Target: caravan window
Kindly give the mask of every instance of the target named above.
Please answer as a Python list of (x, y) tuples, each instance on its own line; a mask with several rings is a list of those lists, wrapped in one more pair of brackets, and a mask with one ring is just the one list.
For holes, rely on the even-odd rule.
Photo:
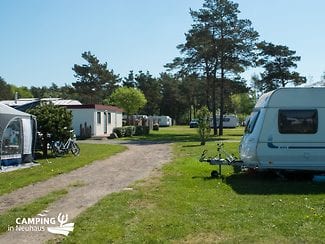
[(252, 112), (252, 113), (250, 117), (247, 125), (245, 129), (245, 133), (252, 133), (254, 129), (255, 125), (260, 113), (260, 111), (256, 111)]
[(316, 109), (311, 109), (313, 110), (279, 110), (278, 117), (278, 124), (279, 132), (282, 134), (313, 134), (317, 133), (318, 127), (318, 114)]

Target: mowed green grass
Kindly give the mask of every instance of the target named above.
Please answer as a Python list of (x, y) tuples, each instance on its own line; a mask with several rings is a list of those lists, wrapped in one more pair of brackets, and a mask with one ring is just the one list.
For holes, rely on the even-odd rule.
[(46, 180), (57, 175), (69, 172), (73, 170), (84, 166), (91, 163), (95, 160), (100, 160), (122, 151), (126, 149), (126, 147), (119, 145), (97, 144), (79, 144), (81, 151), (79, 156), (73, 156), (71, 153), (62, 157), (53, 158), (37, 160), (40, 164), (39, 166), (35, 166), (30, 168), (23, 169), (10, 172), (0, 173), (0, 195), (13, 191), (17, 189), (37, 182)]
[[(135, 136), (131, 138), (125, 138), (128, 140), (140, 140), (159, 141), (182, 142), (193, 142), (200, 141), (199, 134), (198, 136), (197, 128), (191, 128), (188, 126), (173, 126), (171, 127), (163, 127), (158, 130), (160, 131), (150, 131), (150, 134), (146, 136)], [(213, 136), (213, 129), (211, 129), (209, 141), (234, 140), (239, 140), (243, 133), (244, 129), (243, 127), (239, 127), (231, 129), (224, 129), (224, 135), (220, 137), (221, 136)]]
[[(235, 173), (231, 166), (226, 166), (222, 168), (223, 179), (210, 178), (210, 172), (218, 168), (197, 161), (203, 149), (207, 149), (210, 155), (216, 155), (216, 141), (209, 141), (206, 146), (199, 146), (199, 141), (191, 141), (187, 138), (194, 138), (195, 129), (190, 129), (183, 127), (173, 127), (160, 130), (151, 135), (152, 139), (156, 133), (159, 138), (164, 140), (164, 133), (169, 139), (174, 134), (177, 142), (174, 146), (174, 158), (171, 163), (164, 166), (158, 176), (138, 182), (132, 186), (133, 190), (111, 194), (83, 213), (75, 221), (75, 230), (69, 237), (59, 240), (65, 243), (214, 243), (321, 243), (325, 241), (325, 185), (305, 179), (289, 180), (285, 181), (271, 175), (261, 174)], [(241, 129), (225, 130), (225, 136), (213, 139), (223, 141), (227, 151), (237, 155)]]

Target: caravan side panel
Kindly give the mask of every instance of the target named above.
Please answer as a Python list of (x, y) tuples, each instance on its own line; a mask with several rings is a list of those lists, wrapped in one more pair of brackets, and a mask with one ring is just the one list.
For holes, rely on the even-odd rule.
[(311, 107), (296, 107), (268, 108), (266, 109), (265, 120), (258, 143), (257, 150), (257, 157), (261, 168), (271, 169), (314, 170), (325, 170), (325, 108), (318, 108), (310, 106)]

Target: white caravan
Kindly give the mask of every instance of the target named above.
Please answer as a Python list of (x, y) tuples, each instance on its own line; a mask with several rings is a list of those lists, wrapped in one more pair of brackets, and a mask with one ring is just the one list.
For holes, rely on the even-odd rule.
[(172, 121), (171, 117), (167, 116), (157, 116), (153, 115), (155, 116), (148, 116), (150, 117), (148, 118), (153, 120), (153, 123), (158, 123), (159, 125), (159, 127), (167, 127), (172, 126)]
[[(239, 126), (239, 121), (237, 117), (238, 116), (232, 115), (224, 115), (223, 118), (223, 127), (226, 128), (235, 128)], [(219, 127), (220, 117), (220, 115), (217, 115), (217, 127)], [(210, 118), (210, 127), (213, 128), (213, 118)]]
[(284, 170), (306, 170), (325, 171), (325, 88), (320, 88), (281, 88), (262, 95), (256, 104), (251, 116), (240, 144), (240, 158), (246, 166), (250, 168)]

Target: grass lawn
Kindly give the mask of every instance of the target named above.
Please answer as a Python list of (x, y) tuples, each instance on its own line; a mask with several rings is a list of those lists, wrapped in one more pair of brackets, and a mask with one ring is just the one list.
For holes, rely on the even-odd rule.
[[(325, 236), (325, 184), (314, 183), (308, 180), (296, 180), (284, 181), (269, 175), (255, 175), (244, 173), (235, 173), (230, 165), (223, 168), (224, 179), (209, 178), (211, 170), (217, 167), (197, 162), (203, 149), (208, 149), (211, 155), (215, 154), (215, 142), (211, 141), (205, 146), (200, 146), (198, 141), (192, 141), (195, 137), (195, 129), (175, 127), (159, 130), (151, 135), (151, 139), (160, 140), (172, 139), (174, 134), (176, 142), (174, 146), (174, 160), (162, 168), (160, 176), (137, 182), (133, 187), (133, 191), (127, 191), (111, 194), (82, 214), (75, 221), (75, 230), (70, 236), (64, 239), (64, 243), (170, 243), (209, 243), (213, 242), (234, 243), (319, 243), (324, 242)], [(216, 139), (224, 140), (226, 150), (232, 153), (237, 154), (240, 135), (243, 129), (225, 130), (225, 136)]]
[[(160, 141), (183, 142), (190, 142), (199, 141), (199, 137), (198, 135), (197, 128), (189, 128), (189, 126), (173, 126), (165, 128), (163, 127), (158, 130), (160, 131), (150, 131), (150, 134), (147, 136), (135, 136), (131, 138), (125, 138), (128, 140), (141, 140)], [(220, 137), (218, 136), (212, 136), (213, 132), (212, 128), (211, 133), (210, 141), (214, 141), (219, 140), (219, 141), (226, 140), (240, 140), (240, 138), (243, 134), (244, 128), (242, 127), (238, 127), (233, 129), (224, 129), (224, 135)]]
[(126, 147), (120, 145), (94, 144), (79, 144), (81, 150), (80, 155), (76, 157), (71, 154), (62, 157), (38, 160), (36, 161), (40, 163), (40, 166), (13, 171), (12, 172), (0, 173), (0, 195), (10, 192), (33, 183), (46, 180), (54, 176), (71, 171), (78, 168), (89, 164), (95, 160), (103, 159), (119, 152), (123, 151)]

